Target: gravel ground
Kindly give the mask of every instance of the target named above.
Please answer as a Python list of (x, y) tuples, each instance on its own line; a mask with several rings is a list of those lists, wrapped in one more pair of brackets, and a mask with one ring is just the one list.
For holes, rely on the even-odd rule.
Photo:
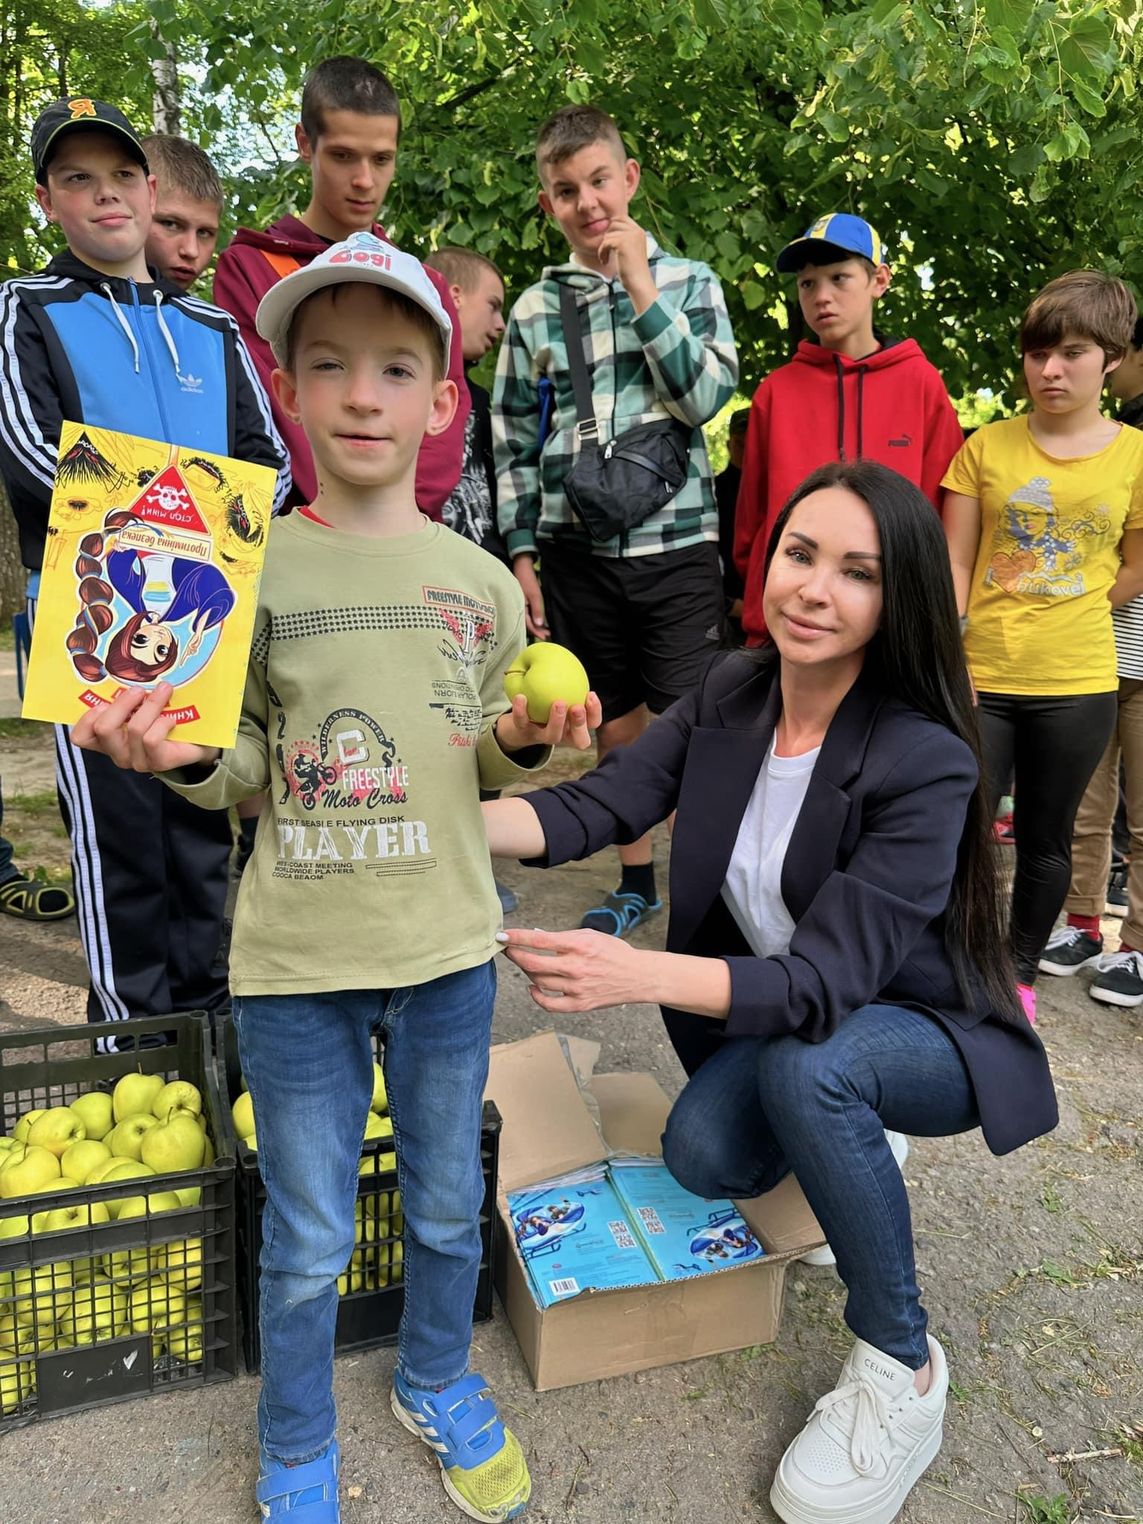
[[(921, 1282), (934, 1330), (948, 1352), (953, 1381), (943, 1449), (899, 1515), (904, 1524), (978, 1524), (981, 1519), (1057, 1524), (1075, 1520), (1143, 1520), (1143, 1129), (1143, 1011), (1123, 1012), (1090, 1001), (1083, 976), (1042, 981), (1041, 1024), (1060, 1091), (1062, 1121), (1054, 1135), (999, 1161), (978, 1137), (915, 1142), (905, 1169), (915, 1216)], [(772, 1521), (767, 1495), (775, 1463), (819, 1395), (832, 1386), (847, 1345), (841, 1286), (832, 1271), (795, 1266), (787, 1281), (782, 1327), (775, 1344), (552, 1393), (535, 1394), (503, 1312), (477, 1330), (474, 1363), (488, 1377), (529, 1456), (535, 1484), (530, 1519), (595, 1524), (688, 1524), (696, 1518)], [(224, 1384), (95, 1410), (17, 1429), (0, 1438), (4, 1518), (26, 1524), (245, 1523), (254, 1517), (256, 1379), (245, 1377)], [(443, 1496), (429, 1455), (390, 1417), (386, 1395), (394, 1354), (383, 1349), (337, 1360), (345, 1524), (421, 1524), (460, 1517)], [(6, 920), (0, 927), (0, 1033), (83, 1020), (84, 964), (73, 921), (43, 927)], [(42, 797), (51, 790), (50, 748), (44, 735), (0, 726), (8, 833), (50, 868), (63, 862), (58, 825)], [(599, 1069), (649, 1069), (673, 1095), (682, 1077), (653, 1008), (635, 1007), (576, 1019), (574, 1030), (603, 1044)], [(611, 864), (599, 859), (544, 874), (505, 868), (523, 900), (515, 924), (566, 928), (610, 884)], [(495, 1039), (519, 1038), (547, 1026), (515, 969), (503, 968)], [(652, 922), (637, 938), (656, 946), (662, 929)], [(0, 651), (0, 716), (5, 698), (5, 652)]]

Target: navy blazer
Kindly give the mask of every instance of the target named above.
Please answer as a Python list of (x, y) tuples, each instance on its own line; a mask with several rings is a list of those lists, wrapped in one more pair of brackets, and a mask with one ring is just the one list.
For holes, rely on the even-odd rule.
[(795, 925), (788, 954), (759, 958), (751, 951), (720, 895), (741, 822), (781, 710), (777, 666), (737, 652), (715, 660), (698, 689), (666, 711), (635, 744), (615, 752), (583, 779), (526, 795), (540, 817), (547, 845), (544, 866), (587, 856), (610, 844), (632, 842), (678, 808), (671, 849), (668, 951), (724, 958), (731, 972), (731, 1005), (725, 1023), (664, 1009), (667, 1028), (689, 1074), (726, 1038), (795, 1034), (808, 1041), (822, 1041), (853, 1011), (876, 1001), (915, 1008), (940, 1022), (962, 1054), (975, 1091), (983, 1132), (993, 1153), (1005, 1153), (1052, 1129), (1059, 1120), (1045, 1049), (1030, 1024), (994, 1013), (983, 995), (965, 1000), (945, 944), (945, 913), (977, 764), (968, 746), (938, 723), (886, 697), (868, 679), (859, 679), (841, 703), (825, 735), (784, 860), (781, 893)]

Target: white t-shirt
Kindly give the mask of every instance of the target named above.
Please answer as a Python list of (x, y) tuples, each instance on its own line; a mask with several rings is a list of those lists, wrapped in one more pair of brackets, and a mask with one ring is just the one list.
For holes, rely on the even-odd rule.
[(781, 874), (788, 847), (821, 747), (794, 757), (775, 756), (772, 740), (741, 823), (722, 889), (723, 898), (752, 950), (761, 958), (788, 952), (794, 924), (781, 895)]

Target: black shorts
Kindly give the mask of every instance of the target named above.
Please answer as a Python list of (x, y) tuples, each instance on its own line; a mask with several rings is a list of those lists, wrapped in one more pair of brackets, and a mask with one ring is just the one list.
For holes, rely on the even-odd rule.
[(630, 558), (600, 558), (574, 545), (543, 541), (538, 564), (546, 613), (553, 640), (570, 648), (585, 665), (592, 686), (601, 701), (604, 722), (617, 719), (644, 704), (657, 715), (694, 688), (712, 657), (718, 652), (723, 631), (723, 598), (717, 546), (709, 541), (683, 549)]

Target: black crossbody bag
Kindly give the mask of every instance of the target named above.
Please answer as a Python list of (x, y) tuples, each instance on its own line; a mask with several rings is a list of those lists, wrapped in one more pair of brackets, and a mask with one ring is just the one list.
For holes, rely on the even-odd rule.
[(635, 426), (601, 446), (598, 441), (599, 427), (593, 411), (591, 387), (573, 287), (560, 285), (560, 312), (576, 406), (579, 452), (565, 479), (565, 490), (571, 506), (592, 537), (600, 542), (610, 540), (639, 524), (673, 498), (686, 482), (692, 427), (672, 418)]

